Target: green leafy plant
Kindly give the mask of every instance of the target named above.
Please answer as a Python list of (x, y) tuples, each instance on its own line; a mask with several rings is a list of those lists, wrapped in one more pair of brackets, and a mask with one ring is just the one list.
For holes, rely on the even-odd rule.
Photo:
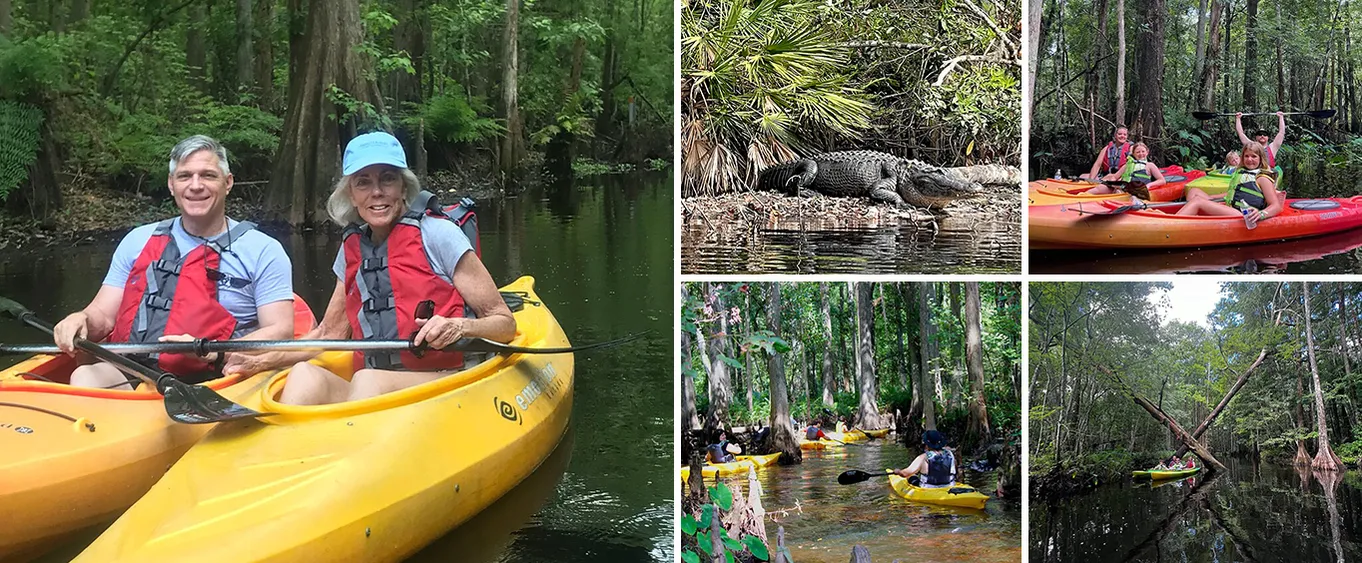
[[(700, 519), (688, 514), (681, 519), (683, 544), (693, 544), (682, 551), (682, 560), (688, 563), (697, 563), (710, 560), (717, 556), (722, 555), (727, 563), (734, 563), (735, 555), (747, 552), (758, 561), (770, 561), (770, 553), (764, 542), (758, 537), (749, 535), (738, 538), (731, 537), (726, 529), (719, 525), (718, 532), (721, 536), (721, 553), (716, 553), (711, 529), (715, 518), (720, 518), (719, 510), (727, 511), (732, 509), (734, 499), (732, 490), (723, 482), (707, 488), (712, 502), (699, 507)], [(788, 550), (783, 550), (788, 560), (790, 560)]]
[(10, 101), (0, 100), (0, 201), (5, 201), (10, 193), (28, 178), (28, 168), (36, 160), (40, 139), (40, 133), (44, 118), (43, 114), (37, 107)]
[(414, 129), (418, 119), (423, 119), (427, 138), (450, 143), (474, 143), (498, 137), (505, 133), (505, 127), (495, 119), (486, 116), (491, 113), (491, 109), (482, 98), (461, 95), (462, 88), (456, 84), (451, 90), (454, 94), (438, 95), (419, 107), (415, 114), (403, 120), (403, 125), (410, 129)]

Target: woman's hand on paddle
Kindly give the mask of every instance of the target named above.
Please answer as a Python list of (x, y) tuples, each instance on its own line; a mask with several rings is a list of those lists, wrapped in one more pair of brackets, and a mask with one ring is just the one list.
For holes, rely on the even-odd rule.
[(416, 324), (420, 327), (412, 342), (418, 346), (424, 343), (432, 349), (442, 349), (465, 336), (467, 327), (467, 319), (461, 318), (449, 318), (435, 315), (428, 319), (416, 319)]
[(76, 351), (74, 340), (78, 338), (86, 338), (88, 334), (87, 315), (83, 312), (77, 312), (69, 315), (53, 327), (54, 344), (68, 355), (74, 355)]
[(249, 375), (272, 369), (271, 363), (267, 361), (266, 357), (269, 353), (265, 352), (259, 353), (231, 352), (226, 354), (222, 371), (224, 375), (239, 374)]

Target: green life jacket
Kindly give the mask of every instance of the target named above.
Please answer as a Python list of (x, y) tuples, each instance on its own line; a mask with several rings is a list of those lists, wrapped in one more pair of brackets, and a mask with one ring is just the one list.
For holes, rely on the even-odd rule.
[(1148, 160), (1137, 160), (1131, 157), (1121, 169), (1121, 179), (1126, 182), (1137, 181), (1148, 183), (1152, 181), (1152, 177), (1148, 170)]
[(1229, 175), (1233, 174), (1239, 167), (1229, 165), (1225, 165), (1212, 171), (1212, 172), (1224, 175)]
[[(1264, 195), (1255, 180), (1262, 174), (1259, 170), (1240, 170), (1231, 176), (1229, 187), (1225, 196), (1225, 203), (1242, 210), (1251, 208), (1261, 210), (1267, 208), (1267, 203)], [(1273, 177), (1267, 174), (1269, 178)]]

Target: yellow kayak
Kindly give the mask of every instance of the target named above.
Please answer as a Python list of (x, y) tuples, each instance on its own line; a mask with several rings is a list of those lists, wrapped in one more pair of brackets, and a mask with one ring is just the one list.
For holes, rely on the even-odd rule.
[(779, 452), (776, 453), (757, 456), (744, 455), (736, 456), (739, 461), (750, 461), (757, 467), (767, 467), (773, 465), (778, 461), (780, 454)]
[[(273, 416), (221, 424), (197, 444), (142, 498), (76, 559), (87, 562), (141, 561), (248, 562), (273, 561), (400, 561), (481, 511), (532, 473), (563, 438), (571, 414), (574, 366), (572, 354), (501, 354), (469, 369), (421, 385), (361, 401), (319, 406), (284, 405), (275, 401), (289, 373), (272, 376), (265, 389), (241, 402)], [(569, 346), (562, 328), (533, 291), (533, 280), (525, 276), (502, 290), (526, 292), (526, 307), (515, 314), (519, 331), (512, 345), (534, 347)], [(346, 378), (351, 374), (352, 354), (328, 353), (314, 360)]]
[(887, 429), (864, 431), (865, 434), (870, 438), (878, 439), (882, 439), (886, 437), (891, 429), (885, 428)]
[[(717, 478), (719, 471), (717, 467), (710, 465), (706, 465), (702, 467), (702, 478), (708, 480)], [(680, 477), (682, 482), (686, 482), (689, 480), (690, 470), (690, 466), (682, 466), (680, 469)]]
[[(756, 467), (753, 461), (743, 458), (748, 458), (752, 456), (738, 456), (737, 461), (719, 464), (707, 463), (702, 469), (702, 477), (705, 479), (712, 479), (720, 477), (739, 475), (746, 475), (748, 470)], [(690, 472), (689, 466), (683, 466), (680, 470), (680, 475), (683, 482), (688, 480)]]
[(966, 485), (955, 483), (951, 487), (935, 488), (926, 488), (914, 486), (906, 479), (892, 473), (889, 477), (889, 484), (900, 497), (916, 502), (977, 509), (983, 509), (989, 497)]
[(844, 444), (825, 439), (821, 439), (816, 441), (800, 440), (800, 448), (803, 450), (820, 450), (824, 449), (844, 446)]

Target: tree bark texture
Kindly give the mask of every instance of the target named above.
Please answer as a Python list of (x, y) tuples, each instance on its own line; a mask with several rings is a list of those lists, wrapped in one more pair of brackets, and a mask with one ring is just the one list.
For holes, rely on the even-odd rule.
[(931, 282), (920, 284), (919, 303), (919, 312), (921, 347), (920, 359), (922, 366), (918, 392), (922, 399), (924, 430), (936, 430), (934, 398), (936, 393), (934, 387), (935, 375), (940, 368), (937, 364), (939, 360), (936, 343), (936, 328), (932, 318), (932, 309), (931, 305), (934, 300), (934, 287)]
[[(1237, 393), (1247, 382), (1250, 376), (1268, 355), (1268, 349), (1264, 348), (1253, 363), (1246, 369), (1226, 393), (1222, 399), (1217, 405), (1203, 420), (1192, 433), (1193, 438), (1199, 440)], [(1185, 455), (1188, 450), (1187, 446), (1183, 445), (1176, 450), (1174, 455), (1178, 457)]]
[(1200, 107), (1211, 112), (1216, 109), (1214, 91), (1217, 80), (1222, 41), (1220, 40), (1221, 30), (1220, 22), (1224, 8), (1224, 0), (1211, 0), (1211, 12), (1208, 26), (1209, 36), (1206, 43), (1206, 60), (1200, 76), (1201, 92)]
[(1139, 46), (1137, 59), (1139, 63), (1137, 81), (1139, 92), (1133, 130), (1140, 139), (1157, 139), (1162, 137), (1164, 120), (1163, 111), (1162, 88), (1165, 62), (1164, 57), (1164, 22), (1166, 10), (1166, 0), (1148, 0), (1138, 3), (1143, 16), (1139, 34)]
[(1126, 92), (1127, 88), (1126, 77), (1126, 64), (1127, 46), (1125, 26), (1125, 0), (1117, 0), (1118, 47), (1116, 80), (1114, 85), (1116, 90), (1116, 110), (1112, 120), (1119, 126), (1127, 124), (1126, 113)]
[(186, 31), (186, 68), (190, 83), (195, 85), (202, 92), (207, 93), (206, 70), (207, 63), (205, 38), (206, 32), (206, 18), (204, 6), (196, 4), (190, 7), (187, 13), (189, 24)]
[(360, 24), (358, 0), (313, 0), (309, 7), (301, 65), (294, 67), (290, 78), (289, 99), (280, 144), (268, 190), (267, 203), (268, 211), (294, 225), (310, 224), (326, 220), (325, 201), (339, 176), (342, 145), (356, 134), (360, 125), (354, 118), (344, 121), (338, 120), (345, 110), (329, 100), (328, 91), (333, 86), (343, 91), (360, 103), (372, 104), (376, 111), (384, 113), (383, 100), (372, 77), (372, 63), (355, 49), (363, 40)]
[(67, 19), (68, 27), (74, 27), (90, 16), (91, 0), (72, 0), (70, 7), (70, 11)]
[(1331, 449), (1328, 436), (1328, 430), (1325, 415), (1324, 399), (1317, 366), (1311, 322), (1310, 291), (1308, 282), (1301, 282), (1304, 302), (1304, 314), (1306, 326), (1306, 336), (1307, 352), (1314, 388), (1314, 393), (1318, 434), (1318, 450), (1311, 464), (1314, 469), (1324, 471), (1336, 471), (1343, 468), (1343, 463)]
[(1173, 419), (1155, 405), (1143, 397), (1135, 393), (1119, 376), (1104, 366), (1099, 365), (1098, 369), (1115, 380), (1120, 391), (1149, 413), (1153, 417), (1171, 431), (1177, 439), (1187, 446), (1207, 463), (1214, 467), (1222, 470), (1226, 467), (1214, 457), (1206, 447), (1197, 441)]
[(519, 8), (520, 0), (506, 0), (506, 25), (503, 35), (502, 109), (506, 127), (506, 131), (501, 143), (498, 168), (507, 179), (515, 176), (525, 156), (524, 134), (522, 118), (518, 106), (518, 79), (519, 71), (518, 48)]
[[(1200, 0), (1197, 23), (1194, 71), (1192, 75), (1192, 81), (1197, 81), (1202, 75), (1205, 62), (1206, 44), (1207, 42), (1205, 32), (1207, 16), (1207, 0)], [(1189, 109), (1196, 109), (1195, 103), (1199, 100), (1194, 88), (1189, 98)]]
[(1026, 108), (1025, 123), (1030, 124), (1034, 111), (1035, 98), (1034, 93), (1038, 68), (1040, 39), (1042, 28), (1042, 17), (1044, 2), (1029, 2), (1028, 7), (1028, 24), (1027, 39), (1028, 51), (1027, 55), (1028, 61), (1028, 79), (1026, 83), (1026, 98), (1030, 103)]
[(256, 0), (254, 24), (256, 38), (254, 42), (254, 84), (257, 94), (257, 106), (268, 110), (276, 107), (274, 85), (274, 55), (273, 46), (275, 11), (275, 0)]
[(872, 334), (873, 318), (873, 284), (866, 282), (855, 282), (855, 291), (857, 322), (856, 345), (857, 354), (856, 371), (859, 398), (857, 414), (853, 420), (853, 426), (866, 430), (876, 430), (883, 427), (878, 411), (878, 384), (875, 370), (874, 345)]
[(978, 282), (965, 282), (966, 350), (966, 361), (971, 383), (971, 391), (972, 399), (969, 403), (969, 419), (967, 429), (967, 437), (972, 437), (980, 443), (988, 443), (991, 439), (990, 425), (986, 406), (980, 307), (981, 307)]
[(728, 369), (728, 364), (723, 361), (723, 357), (728, 357), (728, 311), (720, 296), (713, 294), (713, 309), (718, 315), (718, 330), (710, 336), (709, 349), (710, 356), (709, 361), (711, 367), (708, 382), (709, 407), (705, 423), (706, 429), (720, 428), (727, 424), (729, 416), (728, 409), (733, 397), (733, 391)]
[[(774, 351), (767, 358), (771, 394), (770, 425), (771, 431), (768, 451), (778, 451), (782, 453), (781, 461), (788, 464), (797, 463), (802, 459), (801, 449), (790, 418), (789, 396), (782, 354)], [(770, 283), (767, 289), (767, 328), (776, 336), (780, 336), (781, 314), (780, 288), (778, 283)]]
[(12, 0), (0, 0), (0, 36), (4, 36), (8, 38), (11, 34), (12, 30)]
[(398, 23), (392, 30), (395, 50), (406, 52), (412, 63), (415, 73), (409, 73), (404, 70), (393, 70), (391, 81), (392, 87), (391, 96), (396, 106), (401, 107), (404, 102), (419, 102), (421, 98), (419, 70), (424, 61), (424, 34), (423, 25), (426, 19), (418, 15), (419, 0), (400, 0), (395, 7)]
[(833, 361), (832, 352), (833, 348), (831, 326), (831, 318), (827, 293), (827, 282), (820, 282), (820, 293), (824, 340), (821, 377), (822, 381), (822, 403), (825, 408), (830, 408), (834, 405), (833, 386)]
[(236, 78), (234, 91), (239, 95), (252, 93), (254, 77), (253, 52), (253, 27), (252, 23), (253, 9), (252, 0), (236, 0), (236, 38), (237, 42), (236, 59)]
[(1245, 77), (1254, 77), (1243, 81), (1243, 107), (1245, 111), (1253, 111), (1257, 109), (1257, 88), (1259, 81), (1257, 27), (1259, 0), (1247, 0), (1246, 4), (1247, 12), (1245, 26), (1245, 60), (1244, 67)]
[(681, 339), (681, 362), (679, 374), (682, 381), (682, 430), (683, 436), (692, 430), (699, 429), (701, 425), (697, 410), (697, 397), (693, 378), (688, 372), (693, 362), (692, 356), (693, 336), (688, 332), (682, 330)]

